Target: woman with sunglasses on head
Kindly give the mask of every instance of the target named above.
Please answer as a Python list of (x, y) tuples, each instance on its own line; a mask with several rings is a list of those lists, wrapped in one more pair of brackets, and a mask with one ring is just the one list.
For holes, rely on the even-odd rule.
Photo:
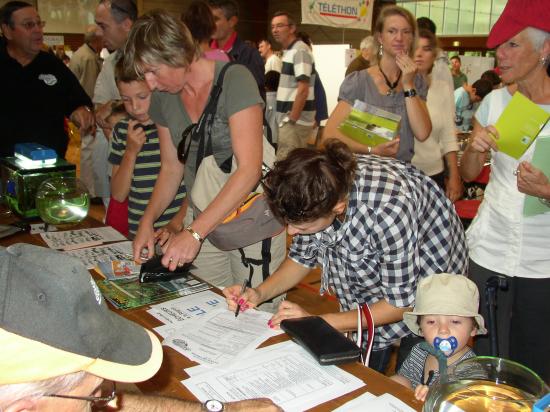
[[(550, 58), (550, 8), (547, 0), (509, 0), (503, 12), (488, 36), (487, 47), (496, 48), (496, 57), (502, 81), (507, 86), (494, 90), (485, 97), (475, 115), (475, 122), (470, 141), (461, 159), (460, 172), (467, 182), (478, 176), (491, 153), (491, 174), (479, 209), (467, 232), (470, 257), (469, 274), (481, 291), (494, 287), (498, 304), (496, 311), (497, 336), (491, 336), (498, 344), (499, 356), (520, 362), (538, 373), (545, 382), (550, 382), (550, 353), (548, 349), (550, 317), (550, 211), (530, 216), (524, 216), (524, 205), (527, 195), (534, 197), (538, 205), (550, 205), (550, 178), (531, 163), (539, 143), (550, 140), (550, 122), (545, 125), (534, 142), (518, 160), (498, 150), (498, 143), (507, 130), (497, 131), (494, 125), (515, 93), (520, 93), (550, 114), (550, 79), (546, 73)], [(488, 338), (477, 338), (474, 348), (478, 356), (491, 354), (491, 343)], [(486, 293), (481, 293), (480, 312), (487, 319)], [(546, 163), (548, 162), (548, 153), (544, 153)], [(508, 288), (499, 288), (504, 282)]]
[[(410, 163), (414, 153), (414, 137), (421, 141), (427, 138), (431, 130), (431, 124), (425, 101), (428, 88), (421, 76), (417, 74), (417, 68), (412, 58), (415, 49), (417, 25), (415, 19), (409, 11), (397, 6), (387, 6), (382, 9), (374, 27), (375, 46), (378, 50), (377, 62), (367, 69), (349, 74), (341, 85), (339, 95), (339, 102), (327, 121), (323, 136), (326, 138), (335, 137), (343, 141), (356, 153), (370, 153), (383, 156), (391, 156)], [(402, 116), (397, 138), (391, 141), (372, 147), (359, 143), (346, 136), (337, 129), (353, 106), (356, 99), (387, 111)]]
[[(155, 236), (152, 224), (174, 197), (179, 183), (183, 177), (190, 196), (190, 203), (182, 231), (171, 237), (164, 243), (162, 263), (171, 270), (192, 261), (197, 268), (192, 272), (217, 286), (225, 286), (248, 279), (249, 269), (242, 264), (239, 250), (224, 252), (214, 247), (206, 238), (228, 215), (236, 209), (256, 186), (261, 176), (262, 161), (263, 115), (263, 103), (252, 75), (244, 66), (235, 64), (227, 68), (211, 130), (213, 152), (218, 166), (233, 156), (236, 168), (219, 193), (203, 212), (193, 215), (193, 191), (198, 144), (191, 136), (194, 129), (192, 125), (199, 120), (209, 100), (211, 91), (225, 62), (215, 61), (204, 58), (185, 25), (165, 12), (153, 11), (138, 19), (133, 26), (124, 50), (125, 65), (132, 66), (137, 73), (145, 79), (153, 93), (151, 98), (150, 115), (157, 125), (160, 143), (161, 159), (160, 174), (134, 240), (133, 251), (136, 258), (153, 256)], [(285, 257), (285, 234), (272, 238), (270, 268), (276, 268)], [(261, 260), (261, 242), (245, 247), (246, 257)], [(178, 160), (178, 146), (188, 153), (184, 164)], [(261, 278), (262, 270), (255, 270), (256, 277)], [(261, 280), (253, 278), (252, 284), (257, 284)]]

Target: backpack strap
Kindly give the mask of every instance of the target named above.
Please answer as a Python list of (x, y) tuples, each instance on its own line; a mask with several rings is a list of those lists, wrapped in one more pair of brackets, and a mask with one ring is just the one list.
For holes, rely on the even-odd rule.
[[(262, 240), (262, 247), (261, 251), (262, 259), (257, 259), (247, 258), (243, 248), (238, 249), (241, 256), (241, 261), (245, 267), (249, 268), (249, 273), (248, 286), (252, 288), (252, 280), (254, 272), (254, 265), (258, 266), (262, 265), (262, 278), (264, 282), (270, 275), (269, 270), (269, 266), (271, 262), (271, 238), (266, 239)], [(271, 302), (271, 300), (265, 302)]]

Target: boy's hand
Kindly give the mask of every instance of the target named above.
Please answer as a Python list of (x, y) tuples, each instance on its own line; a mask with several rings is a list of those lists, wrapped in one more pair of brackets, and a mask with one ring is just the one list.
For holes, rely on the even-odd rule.
[(126, 150), (136, 155), (140, 152), (146, 140), (146, 134), (141, 125), (137, 120), (131, 119), (128, 124), (127, 139), (127, 143)]
[(415, 389), (414, 393), (417, 400), (424, 402), (426, 399), (427, 394), (429, 390), (429, 386), (425, 385), (418, 385)]

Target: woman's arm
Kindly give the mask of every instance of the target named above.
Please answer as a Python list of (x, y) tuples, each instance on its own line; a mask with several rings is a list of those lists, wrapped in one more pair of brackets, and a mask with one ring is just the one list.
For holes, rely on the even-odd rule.
[(322, 134), (321, 143), (331, 138), (335, 138), (347, 144), (352, 152), (365, 154), (370, 153), (382, 156), (393, 157), (396, 155), (399, 148), (399, 139), (397, 138), (390, 142), (381, 144), (371, 148), (370, 146), (364, 145), (346, 136), (338, 130), (338, 127), (350, 112), (352, 108), (350, 104), (344, 100), (340, 100), (328, 119)]
[(444, 155), (445, 162), (449, 173), (445, 188), (447, 197), (454, 203), (454, 202), (462, 197), (464, 189), (462, 181), (458, 167), (458, 159), (456, 151), (451, 151)]
[[(263, 134), (262, 117), (262, 108), (258, 103), (232, 115), (229, 119), (229, 128), (233, 151), (237, 165), (237, 169), (229, 178), (219, 193), (208, 206), (191, 224), (190, 228), (203, 239), (222, 222), (224, 218), (237, 208), (257, 184), (261, 176), (261, 171), (263, 156), (262, 138)], [(173, 271), (178, 263), (184, 263), (192, 261), (199, 252), (201, 244), (189, 231), (184, 230), (168, 241), (163, 248), (165, 253), (161, 263)]]
[[(111, 180), (111, 194), (115, 200), (122, 202), (127, 198), (130, 191), (132, 178), (134, 173), (135, 164), (138, 156), (146, 140), (145, 131), (140, 126), (134, 131), (134, 127), (138, 122), (131, 119), (128, 123), (128, 127), (126, 141), (126, 147), (121, 162), (117, 165), (113, 165)], [(112, 142), (118, 137), (114, 136), (111, 140)], [(116, 133), (116, 127), (112, 133)]]
[(133, 242), (133, 253), (136, 260), (140, 259), (143, 248), (147, 247), (148, 251), (148, 259), (154, 255), (154, 235), (153, 224), (175, 197), (183, 177), (184, 167), (179, 161), (177, 157), (177, 151), (171, 139), (169, 128), (157, 125), (160, 146), (161, 168), (150, 199), (142, 218), (140, 220), (139, 227)]
[(262, 139), (263, 135), (262, 118), (262, 110), (260, 105), (254, 105), (232, 115), (229, 119), (229, 126), (233, 151), (237, 164), (237, 169), (230, 177), (219, 193), (209, 205), (194, 221), (192, 227), (204, 238), (222, 222), (224, 218), (239, 206), (257, 184), (260, 178), (263, 158), (263, 150)]
[(471, 135), (470, 141), (465, 150), (461, 159), (460, 170), (460, 174), (465, 181), (470, 182), (478, 177), (487, 159), (490, 149), (497, 150), (496, 140), (498, 137), (498, 132), (493, 126), (482, 127), (478, 121), (474, 119), (473, 122), (474, 126)]
[(287, 257), (281, 264), (278, 269), (263, 282), (255, 288), (248, 288), (242, 296), (241, 293), (241, 285), (234, 285), (226, 288), (222, 291), (227, 300), (229, 310), (235, 310), (237, 303), (242, 299), (241, 305), (243, 310), (245, 306), (254, 307), (287, 291), (296, 285), (309, 273), (311, 269), (301, 265)]
[[(413, 134), (419, 141), (423, 141), (427, 139), (431, 132), (432, 126), (428, 110), (425, 102), (417, 95), (413, 97), (405, 97), (405, 104), (409, 121)], [(415, 88), (415, 80), (417, 71), (417, 67), (414, 61), (406, 54), (398, 54), (396, 57), (396, 62), (402, 72), (402, 77), (401, 79), (404, 92)]]

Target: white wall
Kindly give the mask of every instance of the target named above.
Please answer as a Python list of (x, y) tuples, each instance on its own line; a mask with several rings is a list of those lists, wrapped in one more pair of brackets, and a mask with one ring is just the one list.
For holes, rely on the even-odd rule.
[(346, 67), (346, 51), (351, 47), (347, 44), (341, 45), (318, 45), (314, 44), (313, 48), (313, 52), (315, 60), (315, 66), (326, 92), (327, 98), (328, 111), (329, 115), (337, 104), (337, 100), (339, 88), (345, 76)]

